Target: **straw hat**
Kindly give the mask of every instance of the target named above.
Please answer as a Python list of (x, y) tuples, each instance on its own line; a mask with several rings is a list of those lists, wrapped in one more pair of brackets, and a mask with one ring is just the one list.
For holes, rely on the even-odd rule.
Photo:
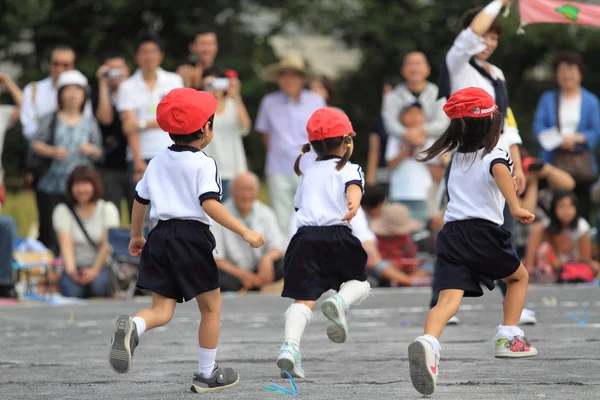
[(282, 71), (292, 71), (297, 72), (307, 77), (310, 75), (307, 67), (304, 61), (301, 57), (297, 56), (288, 56), (279, 62), (268, 66), (264, 70), (262, 75), (262, 79), (266, 81), (273, 82), (277, 80), (277, 78)]
[(409, 209), (405, 205), (396, 203), (394, 204), (386, 204), (383, 206), (380, 218), (377, 219), (372, 222), (371, 230), (378, 236), (398, 236), (407, 235), (423, 229), (424, 225), (422, 222), (411, 218)]

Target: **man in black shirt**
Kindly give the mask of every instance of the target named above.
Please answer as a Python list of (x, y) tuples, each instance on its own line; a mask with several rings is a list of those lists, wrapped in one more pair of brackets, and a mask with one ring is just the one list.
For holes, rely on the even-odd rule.
[(177, 68), (176, 72), (183, 77), (185, 86), (198, 89), (201, 89), (202, 79), (221, 67), (215, 63), (215, 59), (218, 53), (218, 41), (216, 31), (210, 27), (204, 26), (199, 26), (195, 31), (189, 44), (189, 50), (192, 56), (195, 61), (189, 64), (183, 65)]
[(101, 130), (103, 139), (104, 157), (97, 165), (103, 181), (104, 186), (105, 200), (113, 202), (120, 211), (122, 198), (126, 198), (129, 209), (132, 205), (132, 193), (130, 181), (128, 174), (126, 158), (127, 140), (123, 132), (120, 117), (116, 107), (117, 96), (119, 85), (130, 76), (130, 70), (124, 57), (118, 54), (110, 54), (105, 57), (104, 64), (98, 69), (96, 74), (98, 81), (98, 94), (92, 98), (93, 109)]

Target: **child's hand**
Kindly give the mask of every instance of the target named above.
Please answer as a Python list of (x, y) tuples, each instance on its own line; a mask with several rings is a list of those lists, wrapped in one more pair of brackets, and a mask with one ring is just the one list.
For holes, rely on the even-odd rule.
[(129, 245), (129, 252), (131, 256), (140, 256), (142, 252), (142, 250), (146, 242), (146, 240), (142, 237), (131, 237)]
[(242, 235), (242, 239), (246, 242), (253, 248), (258, 248), (264, 245), (265, 244), (265, 240), (263, 236), (259, 233), (254, 231), (248, 230)]
[(518, 191), (518, 185), (517, 178), (513, 176), (513, 184), (515, 192), (516, 194)]
[(520, 207), (515, 210), (511, 210), (511, 213), (513, 217), (521, 222), (521, 223), (526, 224), (531, 224), (535, 219), (535, 215), (523, 208)]
[(349, 223), (356, 216), (358, 208), (358, 205), (353, 203), (350, 199), (347, 204), (348, 208), (348, 212), (341, 221), (346, 221)]

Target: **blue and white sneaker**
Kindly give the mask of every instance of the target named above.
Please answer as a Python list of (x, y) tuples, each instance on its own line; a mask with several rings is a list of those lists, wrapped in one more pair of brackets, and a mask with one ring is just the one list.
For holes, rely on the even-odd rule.
[(327, 326), (327, 334), (330, 340), (336, 343), (343, 343), (346, 341), (348, 333), (348, 327), (346, 315), (348, 308), (343, 299), (339, 294), (337, 294), (325, 300), (321, 307), (323, 314), (331, 323)]
[(279, 355), (276, 362), (278, 367), (282, 370), (281, 373), (281, 377), (285, 378), (288, 376), (282, 371), (288, 371), (293, 377), (298, 378), (305, 378), (305, 373), (302, 367), (301, 360), (301, 354), (299, 349), (296, 345), (286, 342), (281, 345)]

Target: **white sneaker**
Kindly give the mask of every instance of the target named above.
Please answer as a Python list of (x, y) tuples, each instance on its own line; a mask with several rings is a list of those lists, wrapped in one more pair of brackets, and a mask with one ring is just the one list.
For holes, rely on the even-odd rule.
[(321, 308), (324, 316), (331, 322), (327, 328), (327, 334), (330, 340), (336, 343), (343, 343), (347, 340), (348, 328), (346, 314), (348, 308), (339, 293), (327, 299), (323, 304)]
[(520, 315), (519, 325), (535, 325), (537, 322), (536, 316), (534, 311), (529, 309), (523, 309), (521, 316)]
[(447, 325), (457, 325), (459, 324), (459, 320), (456, 316), (452, 316), (454, 317), (451, 317), (449, 321), (448, 320)]
[(408, 352), (409, 364), (411, 381), (415, 389), (420, 393), (424, 395), (431, 395), (435, 391), (439, 370), (439, 359), (434, 352), (430, 343), (423, 338), (419, 337), (409, 345)]
[(281, 376), (285, 378), (287, 375), (282, 371), (287, 370), (293, 377), (300, 378), (304, 378), (305, 374), (301, 364), (301, 355), (298, 347), (294, 345), (287, 342), (285, 342), (281, 345), (279, 355), (276, 362), (278, 367), (281, 369)]
[(515, 336), (512, 340), (507, 338), (500, 338), (496, 340), (495, 345), (496, 353), (495, 358), (520, 358), (536, 356), (538, 353), (536, 348), (532, 346), (529, 340), (524, 336)]

